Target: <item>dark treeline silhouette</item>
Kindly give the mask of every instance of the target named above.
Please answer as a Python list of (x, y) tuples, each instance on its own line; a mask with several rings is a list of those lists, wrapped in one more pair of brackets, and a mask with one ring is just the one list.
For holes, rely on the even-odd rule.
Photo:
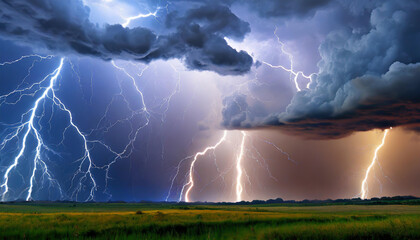
[(177, 203), (180, 204), (197, 205), (201, 204), (212, 205), (256, 205), (273, 204), (296, 205), (392, 205), (420, 205), (420, 198), (412, 196), (395, 196), (391, 197), (386, 197), (366, 199), (357, 198), (347, 199), (338, 199), (314, 200), (310, 200), (306, 199), (301, 201), (291, 200), (284, 200), (280, 198), (265, 200), (259, 200), (236, 202), (235, 203), (229, 202), (220, 202), (216, 203), (208, 202), (182, 203)]
[[(274, 204), (278, 204), (288, 206), (294, 205), (298, 206), (299, 205), (303, 206), (308, 205), (420, 205), (420, 198), (412, 196), (394, 196), (392, 197), (386, 197), (366, 199), (357, 198), (347, 199), (342, 199), (310, 200), (307, 199), (299, 201), (293, 200), (284, 200), (281, 198), (262, 200), (245, 201), (237, 202), (193, 202), (189, 203), (185, 202), (175, 202), (141, 201), (137, 202), (115, 201), (109, 201), (105, 203), (116, 203), (122, 204), (127, 203), (160, 204), (167, 204), (184, 206), (193, 205), (255, 205)], [(43, 204), (52, 203), (75, 203), (80, 204), (83, 202), (65, 201), (35, 201), (15, 200), (17, 201), (4, 202), (0, 202), (0, 204), (27, 203)], [(95, 202), (92, 201), (88, 202), (83, 203), (103, 203), (105, 202)]]

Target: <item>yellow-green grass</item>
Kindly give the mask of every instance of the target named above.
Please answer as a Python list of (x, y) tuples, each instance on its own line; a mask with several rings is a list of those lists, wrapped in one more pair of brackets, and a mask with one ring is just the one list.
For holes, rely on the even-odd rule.
[(204, 205), (198, 206), (184, 206), (165, 204), (69, 204), (0, 204), (0, 239), (91, 239), (95, 238), (104, 239), (392, 239), (420, 239), (420, 206), (400, 205), (369, 206), (351, 205), (299, 207), (287, 207), (274, 205), (254, 206), (233, 205), (229, 206)]

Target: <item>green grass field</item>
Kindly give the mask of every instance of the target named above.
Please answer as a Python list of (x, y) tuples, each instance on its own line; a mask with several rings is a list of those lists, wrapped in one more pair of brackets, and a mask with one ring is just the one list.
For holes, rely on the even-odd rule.
[(86, 203), (82, 204), (66, 203), (16, 203), (12, 204), (0, 204), (0, 239), (7, 239), (420, 239), (420, 205), (347, 205), (291, 206), (279, 204), (247, 205), (196, 205), (156, 204), (102, 203)]

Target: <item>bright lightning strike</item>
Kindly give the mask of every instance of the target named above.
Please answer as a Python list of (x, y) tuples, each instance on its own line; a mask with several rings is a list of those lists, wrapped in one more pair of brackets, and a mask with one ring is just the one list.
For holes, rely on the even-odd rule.
[(372, 168), (377, 161), (378, 157), (378, 153), (380, 149), (384, 146), (386, 138), (388, 134), (389, 130), (393, 129), (391, 128), (385, 130), (383, 135), (382, 140), (380, 145), (376, 147), (373, 158), (370, 165), (369, 166), (366, 171), (365, 176), (362, 182), (361, 187), (361, 199), (365, 199), (367, 198), (368, 188), (367, 179), (368, 181), (369, 174)]
[(131, 22), (131, 21), (143, 18), (153, 17), (152, 16), (156, 18), (158, 13), (162, 8), (163, 7), (158, 7), (154, 12), (150, 12), (146, 14), (143, 14), (141, 13), (135, 16), (130, 17), (126, 18), (125, 17), (125, 21), (122, 25), (124, 28), (129, 26)]
[(180, 200), (181, 199), (185, 188), (188, 188), (185, 192), (185, 202), (190, 202), (190, 199), (189, 194), (192, 189), (194, 186), (194, 176), (193, 176), (195, 164), (198, 159), (199, 156), (204, 156), (209, 151), (213, 151), (226, 140), (227, 132), (227, 130), (225, 130), (222, 137), (215, 145), (207, 147), (202, 151), (195, 154), (192, 162), (189, 169), (188, 179), (189, 179), (187, 183), (183, 185), (180, 196)]
[(241, 131), (242, 137), (242, 139), (240, 147), (240, 151), (237, 158), (236, 165), (237, 174), (236, 181), (236, 201), (238, 202), (242, 201), (242, 197), (243, 187), (241, 182), (242, 178), (242, 162), (244, 155), (245, 141), (247, 136), (245, 132), (243, 131)]
[[(194, 179), (193, 175), (195, 171), (195, 165), (198, 160), (198, 157), (206, 155), (209, 151), (213, 151), (215, 165), (218, 175), (203, 187), (200, 191), (201, 192), (211, 184), (220, 179), (225, 183), (225, 175), (233, 171), (237, 171), (233, 179), (234, 183), (234, 190), (236, 198), (235, 201), (239, 202), (243, 200), (242, 195), (244, 190), (243, 175), (245, 175), (248, 183), (251, 185), (251, 177), (248, 175), (243, 166), (243, 161), (246, 157), (256, 161), (263, 168), (267, 171), (269, 177), (276, 181), (278, 181), (271, 173), (266, 160), (256, 147), (251, 140), (249, 149), (246, 143), (246, 139), (252, 137), (244, 131), (241, 131), (241, 136), (240, 143), (237, 155), (232, 165), (225, 170), (220, 170), (216, 160), (215, 149), (221, 144), (226, 141), (227, 135), (229, 133), (226, 129), (223, 135), (219, 142), (212, 146), (207, 147), (203, 151), (187, 157), (181, 160), (176, 167), (176, 172), (171, 181), (169, 191), (166, 197), (166, 202), (169, 199), (176, 179), (179, 175), (181, 166), (184, 162), (190, 159), (193, 159), (189, 166), (189, 170), (186, 174), (187, 182), (183, 184), (179, 195), (179, 202), (183, 200), (187, 202), (191, 201), (189, 194), (194, 186)], [(287, 157), (287, 159), (293, 163), (297, 164), (297, 162), (291, 158), (289, 154), (273, 143), (263, 139), (260, 139), (262, 142), (274, 147), (274, 149)]]
[(282, 42), (277, 34), (277, 28), (276, 26), (274, 33), (276, 37), (279, 44), (280, 44), (282, 53), (286, 55), (288, 58), (290, 62), (290, 66), (288, 67), (281, 65), (274, 65), (264, 61), (262, 61), (262, 63), (272, 68), (279, 69), (281, 69), (285, 71), (290, 73), (290, 78), (294, 83), (295, 87), (298, 92), (302, 90), (299, 85), (298, 80), (299, 76), (301, 76), (309, 80), (309, 81), (306, 86), (306, 88), (309, 88), (312, 80), (312, 77), (317, 73), (313, 73), (309, 75), (305, 75), (302, 71), (296, 71), (294, 68), (294, 58), (292, 54), (288, 52), (285, 48), (285, 44)]
[[(9, 176), (12, 170), (16, 168), (26, 149), (27, 140), (30, 133), (33, 132), (35, 136), (37, 143), (36, 152), (33, 163), (34, 164), (27, 195), (26, 200), (30, 200), (32, 194), (35, 175), (37, 169), (37, 165), (40, 165), (44, 167), (44, 174), (48, 175), (51, 180), (51, 176), (47, 167), (45, 163), (41, 158), (41, 151), (42, 147), (49, 148), (44, 145), (43, 141), (39, 132), (34, 125), (35, 117), (41, 101), (45, 100), (48, 97), (57, 99), (54, 94), (53, 89), (55, 82), (60, 74), (63, 66), (64, 59), (62, 57), (59, 67), (54, 70), (54, 72), (46, 76), (41, 82), (50, 77), (50, 81), (48, 87), (44, 91), (40, 97), (36, 100), (34, 106), (29, 111), (22, 115), (22, 119), (26, 114), (30, 114), (29, 120), (25, 122), (16, 127), (14, 133), (10, 134), (6, 138), (2, 143), (3, 147), (11, 141), (12, 139), (19, 138), (19, 135), (25, 128), (26, 130), (23, 135), (21, 148), (18, 154), (14, 159), (13, 163), (8, 167), (3, 177), (3, 182), (0, 187), (3, 191), (2, 192), (2, 201), (4, 201), (7, 193), (9, 192)], [(26, 55), (18, 60), (14, 61), (14, 63), (28, 57)], [(52, 96), (47, 95), (51, 92)]]
[[(42, 94), (35, 99), (33, 107), (21, 115), (21, 121), (14, 124), (5, 124), (7, 127), (4, 139), (0, 146), (0, 151), (5, 149), (6, 145), (21, 141), (19, 145), (19, 151), (13, 162), (8, 166), (4, 174), (2, 183), (0, 187), (3, 202), (6, 199), (10, 189), (9, 184), (10, 175), (15, 171), (20, 174), (16, 168), (20, 163), (29, 149), (28, 142), (31, 137), (35, 138), (36, 145), (29, 185), (26, 189), (27, 191), (26, 200), (31, 200), (36, 182), (37, 176), (37, 172), (41, 171), (41, 182), (48, 181), (50, 186), (56, 186), (63, 199), (63, 191), (58, 181), (53, 178), (45, 160), (48, 159), (48, 155), (42, 153), (49, 152), (57, 155), (59, 154), (47, 145), (43, 138), (41, 120), (46, 117), (45, 113), (46, 104), (51, 102), (51, 116), (47, 122), (50, 126), (55, 107), (65, 113), (68, 119), (68, 125), (64, 128), (61, 141), (59, 145), (64, 144), (66, 134), (71, 128), (82, 141), (83, 148), (82, 157), (76, 160), (79, 165), (72, 179), (70, 189), (74, 190), (71, 197), (77, 201), (79, 193), (90, 185), (88, 197), (84, 201), (90, 201), (95, 199), (95, 192), (97, 189), (97, 184), (92, 172), (92, 169), (96, 167), (91, 156), (89, 144), (94, 142), (88, 140), (87, 137), (74, 122), (72, 113), (56, 94), (56, 89), (57, 81), (61, 74), (65, 59), (61, 57), (59, 66), (51, 73), (46, 76), (41, 80), (25, 88), (19, 88), (25, 81), (26, 77), (18, 87), (13, 91), (0, 97), (2, 101), (0, 105), (5, 104), (14, 105), (21, 101), (23, 96), (34, 96)], [(47, 59), (51, 59), (51, 57), (41, 57), (37, 55), (23, 56), (17, 60), (6, 63), (13, 64), (30, 57), (36, 57), (42, 60)], [(8, 102), (7, 97), (17, 95), (18, 99), (12, 102)], [(27, 77), (31, 74), (29, 69)], [(38, 190), (43, 189), (42, 184)], [(73, 183), (77, 181), (75, 185), (73, 189)], [(29, 68), (32, 69), (35, 63)]]
[[(118, 71), (123, 73), (126, 79), (119, 81), (120, 92), (114, 95), (111, 101), (106, 107), (104, 115), (99, 121), (95, 128), (85, 133), (78, 127), (74, 121), (72, 112), (57, 95), (59, 84), (58, 80), (61, 76), (66, 61), (64, 58), (60, 59), (60, 65), (53, 71), (40, 80), (33, 83), (27, 82), (36, 63), (46, 60), (51, 60), (54, 56), (42, 56), (33, 54), (23, 56), (16, 60), (0, 63), (0, 67), (16, 64), (29, 60), (33, 60), (24, 78), (13, 91), (0, 96), (0, 107), (7, 105), (15, 105), (26, 100), (26, 98), (35, 98), (32, 106), (20, 116), (20, 121), (13, 123), (0, 123), (5, 129), (0, 131), (0, 153), (8, 153), (15, 150), (11, 146), (16, 146), (16, 155), (12, 156), (13, 161), (2, 168), (2, 178), (0, 182), (0, 196), (2, 201), (18, 198), (25, 193), (25, 200), (32, 200), (34, 194), (40, 193), (46, 183), (53, 190), (60, 194), (60, 199), (92, 201), (96, 200), (96, 193), (99, 187), (98, 183), (93, 173), (94, 169), (105, 171), (105, 185), (102, 192), (111, 198), (113, 196), (107, 190), (111, 167), (119, 160), (129, 158), (135, 150), (135, 143), (138, 139), (141, 131), (151, 122), (151, 112), (146, 105), (145, 96), (136, 81), (137, 77), (141, 78), (148, 67), (144, 67), (140, 72), (133, 76), (128, 70), (112, 61), (112, 66)], [(52, 120), (56, 109), (65, 114), (68, 124), (64, 128), (58, 143), (50, 143), (55, 147), (64, 146), (68, 132), (72, 131), (81, 141), (81, 157), (77, 157), (75, 171), (69, 182), (69, 189), (64, 192), (58, 180), (54, 178), (48, 166), (49, 154), (61, 157), (57, 151), (50, 147), (46, 139), (44, 125), (50, 126), (49, 132), (52, 128)], [(128, 135), (128, 142), (124, 144), (120, 150), (116, 151), (103, 140), (98, 139), (120, 123), (127, 123), (131, 131)], [(105, 148), (112, 156), (109, 162), (99, 165), (93, 161), (91, 150), (97, 146)], [(178, 75), (175, 90), (159, 104), (158, 108), (163, 111), (161, 120), (163, 123), (172, 99), (180, 90), (180, 77), (178, 71), (174, 68)], [(130, 112), (124, 118), (116, 119), (108, 117), (111, 110), (121, 100)], [(22, 179), (21, 183), (26, 188), (12, 197), (11, 176), (20, 175)], [(133, 91), (138, 97), (138, 103), (133, 104), (125, 95), (126, 88), (122, 86), (122, 81), (128, 81), (132, 87), (129, 91)], [(19, 169), (21, 165), (30, 167), (30, 172), (27, 183)], [(70, 67), (81, 85), (81, 79), (74, 64), (68, 59)], [(32, 160), (30, 164), (26, 163), (28, 156)], [(35, 141), (35, 146), (31, 145)]]

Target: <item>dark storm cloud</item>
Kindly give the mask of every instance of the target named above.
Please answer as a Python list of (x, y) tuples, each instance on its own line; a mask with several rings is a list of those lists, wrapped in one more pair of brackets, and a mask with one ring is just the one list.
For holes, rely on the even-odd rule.
[(89, 8), (85, 7), (81, 0), (60, 1), (50, 0), (0, 0), (0, 31), (3, 37), (15, 40), (36, 47), (45, 47), (54, 52), (73, 53), (95, 56), (105, 59), (120, 58), (147, 62), (157, 59), (182, 58), (190, 69), (214, 71), (222, 75), (236, 75), (248, 72), (252, 64), (252, 58), (244, 51), (239, 52), (230, 47), (223, 37), (230, 37), (236, 39), (242, 39), (250, 30), (249, 25), (235, 16), (227, 7), (219, 5), (207, 5), (186, 11), (185, 15), (169, 14), (167, 26), (173, 30), (166, 35), (157, 36), (152, 30), (140, 27), (130, 29), (124, 28), (120, 25), (108, 25), (101, 27), (89, 21)]
[(241, 0), (237, 3), (244, 3), (248, 5), (250, 10), (256, 11), (260, 16), (265, 18), (278, 17), (303, 17), (313, 15), (317, 9), (324, 6), (328, 4), (332, 0), (295, 0), (291, 1), (285, 0)]
[(331, 0), (266, 0), (192, 0), (188, 1), (182, 0), (176, 1), (173, 0), (169, 3), (180, 2), (201, 2), (224, 4), (230, 6), (235, 4), (247, 6), (250, 11), (257, 12), (260, 17), (265, 18), (298, 17), (305, 17), (313, 15), (317, 9), (321, 8), (333, 1)]
[(188, 11), (183, 15), (180, 16), (177, 12), (173, 12), (168, 15), (166, 20), (166, 24), (169, 29), (175, 29), (175, 33), (169, 35), (165, 37), (158, 39), (159, 48), (147, 56), (146, 59), (155, 58), (169, 58), (173, 55), (184, 55), (186, 64), (190, 69), (207, 70), (213, 70), (223, 75), (232, 74), (242, 74), (248, 72), (252, 64), (253, 60), (246, 52), (242, 51), (238, 52), (229, 46), (223, 37), (227, 37), (241, 41), (250, 30), (249, 24), (241, 20), (231, 12), (228, 7), (217, 5), (206, 5)]
[(415, 125), (420, 123), (420, 62), (420, 24), (420, 4), (416, 1), (386, 1), (372, 11), (370, 21), (371, 26), (370, 31), (363, 33), (344, 27), (341, 31), (330, 34), (319, 48), (322, 59), (318, 65), (319, 71), (318, 76), (311, 85), (310, 90), (305, 90), (296, 94), (291, 103), (283, 113), (270, 115), (258, 120), (252, 119), (252, 114), (247, 113), (247, 118), (240, 121), (230, 121), (230, 119), (238, 119), (239, 112), (229, 110), (231, 103), (225, 103), (224, 120), (224, 125), (228, 127), (249, 127), (276, 126), (292, 134), (299, 134), (314, 137), (337, 138), (347, 135), (355, 131), (364, 131), (376, 128), (384, 128), (403, 125)]

